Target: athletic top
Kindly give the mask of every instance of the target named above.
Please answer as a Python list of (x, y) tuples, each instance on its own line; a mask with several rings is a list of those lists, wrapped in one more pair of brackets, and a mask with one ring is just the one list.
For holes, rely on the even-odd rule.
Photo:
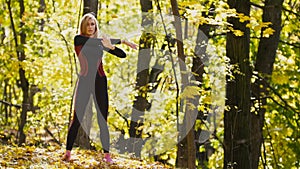
[[(79, 60), (81, 70), (80, 71), (79, 75), (82, 76), (89, 76), (94, 78), (96, 74), (96, 72), (101, 76), (105, 76), (105, 72), (104, 71), (102, 62), (103, 50), (104, 50), (116, 56), (121, 58), (125, 58), (126, 57), (126, 53), (121, 49), (117, 47), (116, 46), (114, 50), (104, 47), (101, 41), (103, 39), (99, 38), (92, 38), (85, 36), (81, 35), (77, 35), (74, 37), (74, 41), (75, 51)], [(110, 39), (112, 44), (121, 44), (121, 40), (119, 39)]]

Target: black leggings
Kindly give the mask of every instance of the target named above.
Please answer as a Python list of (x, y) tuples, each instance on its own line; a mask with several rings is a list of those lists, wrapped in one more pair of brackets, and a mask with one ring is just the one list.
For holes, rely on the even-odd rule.
[(108, 101), (107, 84), (107, 80), (106, 76), (100, 77), (97, 73), (96, 78), (83, 77), (83, 76), (79, 77), (75, 94), (75, 98), (74, 102), (75, 108), (73, 119), (70, 126), (67, 137), (67, 142), (66, 149), (71, 150), (73, 146), (75, 140), (80, 126), (84, 116), (85, 110), (89, 100), (91, 93), (93, 96), (93, 98), (96, 103), (97, 116), (98, 124), (100, 128), (100, 138), (103, 149), (105, 153), (109, 153), (109, 147), (110, 141), (109, 132), (107, 124), (108, 108)]

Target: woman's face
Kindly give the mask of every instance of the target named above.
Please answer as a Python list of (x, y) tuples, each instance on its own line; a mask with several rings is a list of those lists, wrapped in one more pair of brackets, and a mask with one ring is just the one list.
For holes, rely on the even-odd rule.
[(87, 36), (93, 36), (94, 32), (95, 34), (96, 28), (96, 24), (94, 20), (92, 19), (88, 19), (88, 21), (86, 27), (86, 32)]

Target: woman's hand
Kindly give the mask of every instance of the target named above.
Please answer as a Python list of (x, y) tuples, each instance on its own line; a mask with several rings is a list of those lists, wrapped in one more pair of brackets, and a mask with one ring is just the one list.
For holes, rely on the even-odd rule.
[(111, 43), (110, 39), (106, 36), (101, 37), (103, 38), (101, 41), (104, 47), (111, 49), (109, 50), (114, 50), (115, 48), (115, 46), (111, 44)]
[(126, 45), (133, 49), (137, 49), (137, 44), (130, 42), (126, 40), (122, 40), (121, 42)]

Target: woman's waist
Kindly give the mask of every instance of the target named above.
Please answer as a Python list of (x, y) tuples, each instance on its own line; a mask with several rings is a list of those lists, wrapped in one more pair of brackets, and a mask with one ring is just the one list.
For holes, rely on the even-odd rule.
[(90, 76), (92, 77), (96, 75), (96, 74), (100, 74), (101, 76), (105, 76), (104, 70), (102, 65), (97, 65), (99, 66), (85, 66), (80, 68), (80, 73), (78, 73), (82, 76)]
[(104, 74), (102, 74), (97, 71), (95, 72), (90, 72), (86, 74), (79, 74), (79, 80), (84, 81), (94, 81), (99, 78), (106, 78), (106, 75)]

